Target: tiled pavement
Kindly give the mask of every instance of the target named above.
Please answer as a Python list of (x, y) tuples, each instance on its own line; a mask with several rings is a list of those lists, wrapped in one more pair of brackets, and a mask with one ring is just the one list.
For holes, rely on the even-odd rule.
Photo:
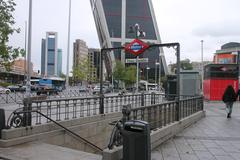
[(224, 104), (220, 102), (212, 102), (210, 103), (206, 102), (204, 106), (206, 111), (206, 117), (177, 135), (177, 136), (166, 142), (157, 148), (152, 152), (152, 160), (240, 160), (240, 102), (234, 104), (233, 113), (231, 119), (227, 119), (226, 116)]
[[(224, 108), (224, 104), (219, 102), (212, 102), (210, 103), (206, 102), (204, 106), (206, 111), (206, 117), (177, 135), (177, 136), (161, 145), (152, 152), (152, 160), (240, 160), (240, 102), (234, 104), (233, 114), (231, 119), (226, 119), (226, 114)], [(79, 151), (63, 148), (59, 146), (54, 146), (47, 144), (35, 143), (22, 147), (15, 146), (11, 149), (12, 148), (0, 148), (0, 160), (40, 160), (44, 159), (49, 160), (55, 159), (62, 160), (68, 159), (95, 160), (100, 160), (102, 156), (85, 153), (82, 153)]]
[(32, 143), (28, 143), (20, 145), (7, 148), (0, 148), (0, 160), (100, 160), (103, 158), (99, 155), (93, 154), (71, 149), (64, 147), (49, 144), (38, 142), (34, 142)]

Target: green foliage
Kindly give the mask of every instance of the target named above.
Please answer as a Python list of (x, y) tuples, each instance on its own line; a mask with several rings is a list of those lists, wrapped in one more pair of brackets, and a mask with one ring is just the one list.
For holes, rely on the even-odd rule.
[[(183, 70), (192, 70), (193, 69), (192, 62), (191, 64), (189, 59), (184, 59), (186, 60), (181, 60), (180, 63), (180, 68)], [(171, 67), (171, 71), (174, 72), (176, 70), (177, 64), (172, 64)]]
[(124, 82), (127, 86), (131, 85), (136, 82), (136, 66), (130, 66), (125, 68), (125, 67), (121, 61), (116, 61), (116, 65), (113, 71), (114, 80), (117, 80), (119, 85), (120, 80), (121, 81)]
[(96, 81), (96, 80), (92, 73), (95, 72), (96, 72), (96, 68), (91, 64), (89, 59), (87, 58), (86, 58), (82, 60), (77, 66), (73, 67), (73, 71), (72, 72), (74, 81), (76, 82), (83, 81), (87, 81), (89, 82)]
[(126, 68), (125, 76), (124, 81), (127, 86), (134, 84), (136, 81), (136, 66), (130, 66)]
[(66, 78), (66, 75), (65, 74), (61, 72), (60, 75), (61, 78)]
[(0, 86), (5, 87), (12, 85), (14, 85), (12, 83), (2, 82), (0, 82)]
[(25, 51), (23, 49), (17, 48), (13, 48), (13, 47), (8, 45), (9, 40), (9, 36), (16, 32), (17, 33), (21, 32), (20, 31), (20, 29), (13, 28), (13, 26), (15, 23), (14, 18), (12, 14), (15, 10), (15, 8), (14, 8), (16, 5), (14, 1), (15, 0), (0, 0), (0, 43), (0, 65), (4, 66), (7, 70), (10, 70), (11, 65), (14, 59), (15, 60), (18, 56), (22, 55), (23, 56), (25, 55)]
[(113, 71), (113, 75), (115, 80), (120, 81), (124, 80), (125, 78), (125, 68), (121, 61), (116, 61), (116, 65)]

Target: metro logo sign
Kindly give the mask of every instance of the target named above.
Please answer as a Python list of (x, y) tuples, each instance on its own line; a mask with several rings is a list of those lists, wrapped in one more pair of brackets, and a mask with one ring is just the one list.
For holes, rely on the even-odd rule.
[(135, 55), (136, 56), (137, 56), (144, 52), (149, 46), (150, 45), (148, 45), (142, 41), (138, 39), (134, 39), (132, 42), (125, 47), (125, 51), (129, 52)]

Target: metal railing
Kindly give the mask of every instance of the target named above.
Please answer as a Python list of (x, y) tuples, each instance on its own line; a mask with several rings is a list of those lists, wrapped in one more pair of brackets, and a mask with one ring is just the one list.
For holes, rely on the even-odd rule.
[[(9, 104), (18, 103), (22, 101), (23, 99), (27, 97), (27, 94), (24, 92), (9, 92), (11, 93), (6, 93), (0, 94), (0, 104)], [(92, 93), (88, 92), (84, 93), (82, 93), (77, 90), (68, 90), (70, 91), (66, 91), (58, 92), (58, 94), (52, 95), (46, 95), (46, 99), (55, 99), (60, 98), (77, 97), (81, 97), (92, 96)], [(34, 92), (31, 92), (31, 96), (36, 96), (36, 92), (32, 91)]]
[[(56, 121), (68, 120), (83, 117), (93, 116), (99, 114), (100, 104), (100, 99), (99, 95), (94, 97), (90, 97), (82, 98), (77, 97), (73, 98), (60, 98), (56, 99), (38, 100), (31, 99), (28, 103), (21, 104), (20, 107), (11, 114), (8, 121), (8, 126), (13, 127), (19, 127), (23, 126), (23, 123), (19, 123), (22, 121), (17, 121), (14, 119), (22, 119), (23, 115), (17, 114), (21, 111), (32, 110), (36, 110), (44, 114), (48, 117)], [(113, 96), (104, 97), (105, 109), (104, 107), (105, 113), (121, 112), (123, 105), (131, 104), (132, 108), (137, 108), (142, 106), (146, 106), (150, 105), (157, 104), (164, 102), (164, 94), (157, 94), (154, 93), (150, 94), (137, 94), (133, 95)], [(42, 119), (41, 115), (37, 113), (31, 113), (31, 125), (37, 125), (50, 122), (48, 119)]]
[[(199, 111), (203, 111), (203, 98), (202, 96), (199, 96), (195, 97), (190, 97), (183, 99), (183, 97), (180, 101), (179, 105), (178, 105), (177, 101), (165, 102), (164, 103), (147, 106), (136, 108), (131, 109), (131, 105), (127, 105), (123, 106), (123, 111), (122, 109), (123, 117), (119, 121), (115, 121), (109, 125), (114, 125), (110, 138), (108, 146), (109, 150), (113, 148), (113, 146), (118, 146), (122, 145), (123, 140), (122, 139), (122, 133), (124, 125), (127, 120), (142, 120), (148, 122), (151, 130), (158, 129), (156, 128), (161, 128), (174, 122), (180, 120), (193, 114)], [(178, 110), (176, 106), (180, 106)], [(179, 118), (178, 120), (176, 119)]]
[(177, 117), (179, 117), (179, 121), (180, 120), (193, 114), (199, 111), (203, 110), (203, 97), (201, 96), (196, 96), (198, 97), (193, 97), (182, 99), (181, 99), (179, 104), (179, 108), (177, 111), (177, 101), (165, 102), (164, 103), (147, 106), (142, 107), (138, 108), (131, 108), (132, 114), (130, 115), (130, 119), (147, 121), (149, 124), (151, 129), (161, 128), (162, 127), (177, 121)]
[[(24, 92), (9, 92), (11, 93), (0, 94), (0, 104), (4, 104), (17, 103), (22, 101), (23, 99), (27, 97), (27, 94)], [(36, 96), (36, 93), (33, 92), (32, 91), (31, 96)]]

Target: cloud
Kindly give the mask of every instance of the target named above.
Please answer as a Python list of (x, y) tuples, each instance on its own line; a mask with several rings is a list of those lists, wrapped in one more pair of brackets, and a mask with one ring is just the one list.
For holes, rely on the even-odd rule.
[(201, 36), (218, 37), (233, 37), (240, 36), (240, 24), (234, 23), (230, 23), (226, 21), (225, 22), (213, 24), (210, 24), (200, 27), (197, 28), (192, 30), (193, 35), (201, 37)]

